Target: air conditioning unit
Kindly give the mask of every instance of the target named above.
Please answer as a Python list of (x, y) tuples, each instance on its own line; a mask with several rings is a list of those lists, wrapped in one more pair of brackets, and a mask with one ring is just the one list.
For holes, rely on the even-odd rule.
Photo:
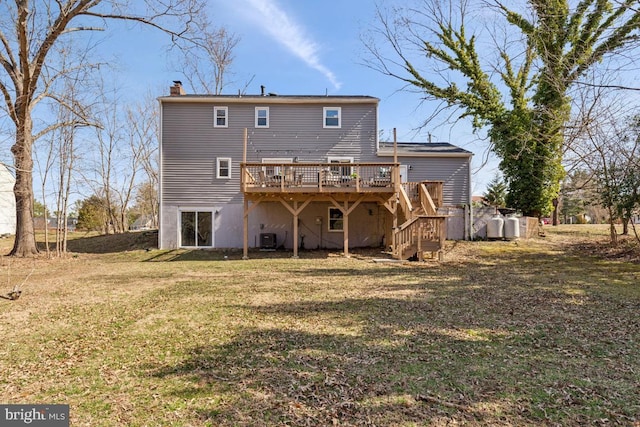
[(276, 233), (261, 233), (260, 236), (260, 249), (263, 250), (275, 250), (277, 246), (276, 239)]

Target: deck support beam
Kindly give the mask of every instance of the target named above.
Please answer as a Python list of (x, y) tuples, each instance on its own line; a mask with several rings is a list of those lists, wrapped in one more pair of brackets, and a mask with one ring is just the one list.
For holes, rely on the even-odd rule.
[(334, 198), (330, 196), (330, 200), (334, 206), (342, 212), (343, 216), (343, 253), (345, 257), (349, 257), (349, 214), (364, 200), (364, 196), (360, 196), (359, 198), (355, 200), (351, 206), (349, 206), (349, 201), (347, 200), (343, 201), (342, 205)]
[(289, 203), (280, 197), (279, 200), (284, 207), (292, 214), (293, 218), (293, 258), (298, 258), (298, 250), (299, 252), (298, 242), (299, 228), (298, 219), (299, 215), (304, 209), (313, 199), (309, 198), (303, 202), (302, 206), (298, 206), (299, 201), (295, 200), (293, 202), (293, 207), (289, 205)]

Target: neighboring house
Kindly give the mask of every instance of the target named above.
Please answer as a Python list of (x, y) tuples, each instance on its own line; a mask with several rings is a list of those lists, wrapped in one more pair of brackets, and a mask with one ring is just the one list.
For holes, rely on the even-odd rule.
[(0, 163), (0, 235), (9, 234), (15, 234), (16, 228), (16, 205), (14, 193), (15, 177), (7, 167), (5, 164)]
[(474, 196), (472, 196), (472, 205), (475, 206), (481, 207), (484, 206), (490, 206), (490, 205), (489, 201), (488, 203), (484, 196), (476, 195)]
[(457, 207), (470, 205), (470, 153), (449, 144), (391, 144), (378, 142), (378, 98), (366, 96), (270, 96), (186, 95), (177, 81), (168, 97), (159, 98), (161, 110), (159, 248), (244, 248), (245, 257), (249, 247), (267, 249), (288, 248), (297, 256), (299, 248), (343, 249), (347, 255), (350, 247), (390, 247), (395, 257), (404, 258), (425, 252), (440, 252), (446, 233), (446, 216), (438, 211), (446, 205)]

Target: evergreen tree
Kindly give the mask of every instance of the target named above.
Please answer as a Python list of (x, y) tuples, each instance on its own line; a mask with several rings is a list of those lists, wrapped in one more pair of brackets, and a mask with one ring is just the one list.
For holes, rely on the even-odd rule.
[(483, 196), (486, 201), (492, 206), (499, 207), (505, 207), (506, 202), (507, 186), (497, 173), (489, 184), (486, 191)]

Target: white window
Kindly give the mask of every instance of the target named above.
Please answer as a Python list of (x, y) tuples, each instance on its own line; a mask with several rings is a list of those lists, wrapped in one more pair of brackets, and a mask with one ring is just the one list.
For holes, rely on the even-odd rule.
[(323, 107), (323, 128), (341, 128), (341, 107)]
[(231, 158), (226, 158), (218, 157), (216, 164), (216, 178), (223, 179), (231, 179)]
[(228, 126), (228, 107), (214, 107), (214, 127), (220, 127), (227, 128)]
[(269, 107), (255, 107), (255, 128), (269, 128)]
[(333, 207), (328, 207), (328, 231), (343, 231), (343, 214), (341, 210), (337, 208)]
[(195, 210), (180, 210), (180, 247), (213, 247), (213, 211), (201, 211)]
[(263, 158), (261, 163), (266, 163), (270, 165), (264, 167), (264, 170), (267, 177), (277, 176), (284, 172), (279, 164), (288, 164), (293, 162), (293, 158)]
[[(332, 166), (330, 167), (332, 174), (337, 175), (344, 177), (349, 177), (355, 172), (352, 166)], [(343, 164), (349, 164), (353, 163), (354, 159), (353, 157), (328, 157), (328, 163)]]

